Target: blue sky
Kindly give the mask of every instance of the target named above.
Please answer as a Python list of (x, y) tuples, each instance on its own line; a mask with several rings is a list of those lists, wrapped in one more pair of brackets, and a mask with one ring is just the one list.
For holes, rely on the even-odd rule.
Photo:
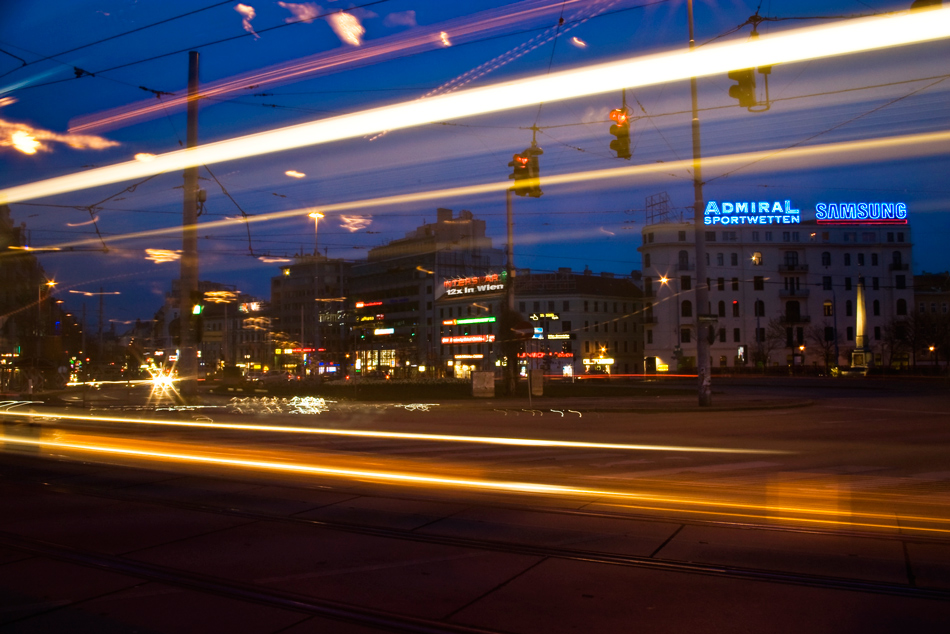
[[(58, 53), (213, 4), (170, 0), (7, 2), (0, 35), (0, 94), (3, 125), (65, 134), (71, 125), (125, 105), (163, 103), (141, 88), (183, 95), (188, 52), (171, 53), (228, 38), (236, 38), (200, 48), (202, 85), (313, 56), (344, 53), (356, 58), (375, 44), (406, 39), (444, 23), (451, 44), (356, 62), (335, 71), (259, 88), (245, 88), (201, 105), (199, 140), (207, 142), (415, 98), (469, 73), (474, 86), (686, 46), (686, 1), (609, 0), (567, 3), (552, 2), (533, 19), (507, 20), (467, 38), (450, 39), (482, 11), (511, 12), (527, 4), (469, 0), (464, 3), (389, 0), (354, 9), (360, 3), (320, 0), (319, 11), (349, 10), (365, 30), (359, 47), (342, 41), (326, 18), (286, 25), (294, 11), (273, 1), (244, 2), (256, 13), (246, 32), (235, 1), (73, 52)], [(607, 111), (620, 105), (620, 94), (573, 100), (352, 140), (209, 166), (237, 203), (250, 214), (506, 179), (512, 154), (530, 145), (532, 123), (540, 126), (541, 175), (608, 168), (622, 163), (609, 150)], [(733, 105), (725, 75), (699, 81), (705, 156), (943, 130), (950, 124), (946, 75), (949, 44), (943, 42), (774, 68), (770, 81), (771, 110), (755, 115)], [(667, 191), (676, 209), (692, 205), (692, 177), (683, 169), (637, 181), (548, 187), (540, 200), (516, 198), (517, 265), (542, 271), (564, 266), (627, 274), (640, 267), (638, 252), (645, 197)], [(773, 160), (726, 175), (708, 169), (707, 199), (793, 199), (804, 210), (820, 200), (875, 200), (908, 202), (915, 239), (915, 271), (950, 269), (943, 245), (950, 235), (946, 156), (917, 157), (912, 154), (851, 164), (786, 165)], [(119, 290), (108, 316), (120, 320), (151, 317), (178, 271), (177, 263), (157, 264), (144, 258), (146, 248), (180, 249), (174, 238), (115, 242), (110, 235), (176, 225), (181, 216), (181, 174), (163, 174), (103, 204), (95, 214), (111, 253), (59, 253), (42, 256), (43, 266), (67, 288)], [(28, 155), (0, 145), (0, 188), (124, 161), (141, 152), (156, 154), (176, 149), (185, 132), (185, 113), (173, 107), (156, 116), (113, 128), (87, 131), (117, 144), (103, 149), (75, 149), (60, 141), (48, 140), (49, 149)], [(277, 265), (258, 258), (313, 250), (313, 226), (304, 218), (251, 225), (252, 258), (244, 225), (201, 232), (201, 278), (229, 283), (266, 298)], [(499, 244), (504, 232), (504, 199), (494, 195), (363, 211), (360, 231), (335, 215), (321, 221), (318, 242), (332, 257), (363, 258), (368, 248), (402, 236), (423, 221), (434, 221), (436, 206), (473, 210)], [(689, 83), (675, 82), (628, 93), (635, 114), (633, 163), (669, 162), (690, 157)], [(86, 207), (120, 191), (130, 182), (11, 205), (16, 220), (27, 222), (35, 246), (95, 236)], [(749, 38), (750, 26), (729, 34), (755, 12), (758, 2), (696, 0), (696, 40)], [(908, 3), (846, 0), (827, 1), (762, 1), (759, 15), (772, 17), (843, 16), (905, 10)], [(204, 170), (208, 220), (241, 214)], [(761, 34), (825, 22), (788, 20), (761, 24)], [(562, 10), (565, 22), (557, 38), (552, 37)], [(96, 74), (75, 79), (74, 67)], [(307, 175), (299, 180), (285, 175), (290, 169)], [(157, 56), (155, 60), (105, 70)]]

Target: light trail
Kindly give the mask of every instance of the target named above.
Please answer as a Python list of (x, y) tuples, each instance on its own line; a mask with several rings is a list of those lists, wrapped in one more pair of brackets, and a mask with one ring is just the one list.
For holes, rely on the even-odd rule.
[(324, 435), (443, 442), (451, 442), (540, 447), (587, 448), (626, 450), (742, 454), (790, 454), (795, 452), (774, 450), (626, 444), (493, 437), (444, 435), (364, 430), (351, 430), (290, 426), (279, 426), (191, 421), (171, 421), (159, 419), (147, 419), (70, 414), (10, 412), (0, 411), (0, 416), (16, 417), (49, 418), (93, 422), (152, 425), (177, 427)]
[[(708, 173), (716, 169), (727, 169), (748, 165), (758, 169), (766, 169), (763, 164), (770, 160), (768, 170), (776, 169), (774, 160), (779, 158), (787, 169), (812, 168), (824, 165), (839, 165), (846, 160), (854, 162), (872, 162), (907, 157), (945, 154), (950, 143), (950, 131), (943, 131), (890, 137), (767, 150), (707, 157), (703, 159), (704, 168)], [(228, 227), (241, 224), (265, 222), (307, 216), (317, 209), (324, 214), (365, 209), (374, 209), (456, 197), (461, 198), (503, 192), (512, 186), (509, 180), (350, 201), (236, 218), (205, 222), (199, 225), (202, 230)], [(544, 176), (542, 183), (546, 186), (578, 184), (609, 180), (642, 178), (668, 174), (673, 171), (692, 169), (693, 159), (617, 167), (600, 170)], [(169, 227), (109, 236), (109, 241), (130, 240), (181, 235), (182, 227), (178, 225)], [(100, 243), (97, 237), (35, 248), (30, 250), (54, 250)]]
[[(547, 484), (419, 474), (401, 472), (324, 466), (294, 462), (226, 457), (206, 454), (131, 448), (122, 446), (10, 437), (3, 434), (0, 441), (11, 444), (80, 452), (243, 468), (282, 473), (330, 476), (391, 483), (431, 485), (509, 493), (526, 493), (573, 497), (577, 496), (633, 500), (645, 503), (683, 505), (710, 510), (698, 510), (663, 507), (636, 506), (632, 507), (673, 512), (702, 512), (712, 514), (722, 513), (719, 509), (758, 511), (766, 515), (738, 515), (744, 517), (754, 517), (833, 526), (850, 526), (894, 530), (899, 520), (901, 529), (944, 534), (950, 534), (950, 529), (937, 527), (911, 525), (908, 521), (947, 524), (950, 520), (937, 517), (899, 515), (892, 513), (846, 512), (827, 509), (727, 501)], [(842, 514), (860, 519), (858, 521), (840, 520)], [(799, 514), (775, 517), (776, 513)], [(873, 522), (881, 519), (892, 523)], [(734, 512), (723, 514), (737, 516)]]
[(693, 51), (681, 50), (606, 63), (357, 112), (162, 154), (147, 163), (133, 161), (43, 180), (0, 190), (0, 204), (65, 193), (157, 174), (315, 145), (432, 123), (502, 111), (543, 102), (547, 103), (619, 90), (726, 73), (735, 69), (804, 61), (908, 45), (950, 37), (950, 7), (895, 16), (870, 18), (773, 34), (754, 40), (710, 45)]
[[(353, 67), (360, 67), (389, 59), (396, 55), (403, 56), (463, 43), (496, 30), (511, 30), (512, 25), (556, 15), (563, 10), (562, 5), (584, 5), (590, 0), (523, 0), (515, 5), (490, 10), (431, 26), (420, 27), (407, 32), (374, 40), (361, 47), (337, 49), (203, 85), (200, 90), (202, 98), (221, 99), (236, 92), (245, 92), (251, 87), (258, 89), (324, 75)], [(164, 116), (165, 112), (184, 108), (188, 100), (186, 94), (158, 100), (153, 99), (95, 114), (77, 117), (70, 125), (70, 132), (112, 128), (129, 124), (139, 119)]]

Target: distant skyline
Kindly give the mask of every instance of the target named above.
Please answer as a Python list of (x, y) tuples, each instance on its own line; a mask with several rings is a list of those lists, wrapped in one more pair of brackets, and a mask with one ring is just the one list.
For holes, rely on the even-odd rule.
[[(199, 139), (207, 142), (416, 98), (455, 80), (477, 86), (624, 57), (686, 47), (686, 1), (504, 2), (473, 0), (461, 5), (424, 0), (304, 3), (252, 2), (254, 18), (231, 2), (91, 46), (87, 44), (201, 8), (182, 0), (149, 2), (58, 1), (42, 4), (14, 2), (0, 29), (0, 144), (26, 126), (47, 149), (28, 155), (8, 145), (0, 145), (0, 188), (177, 149), (185, 134), (184, 114), (165, 93), (184, 94), (188, 49), (205, 43), (228, 40), (200, 48), (202, 85), (317, 55), (353, 58), (352, 65), (309, 78), (257, 88), (252, 84), (201, 102)], [(640, 268), (639, 247), (646, 196), (667, 191), (676, 210), (692, 207), (692, 175), (685, 169), (625, 182), (545, 186), (545, 175), (679, 161), (691, 157), (688, 82), (676, 82), (627, 93), (634, 120), (631, 162), (612, 157), (607, 111), (620, 105), (620, 94), (566, 101), (210, 166), (199, 171), (208, 196), (203, 222), (338, 202), (507, 180), (511, 155), (531, 144), (531, 125), (539, 126), (543, 196), (539, 199), (515, 198), (517, 266), (534, 270), (585, 269), (627, 275)], [(726, 75), (699, 80), (704, 156), (709, 156), (947, 130), (950, 118), (946, 67), (950, 43), (940, 42), (843, 58), (774, 66), (770, 79), (771, 110), (752, 114), (734, 104)], [(178, 263), (147, 260), (145, 249), (180, 250), (180, 241), (169, 237), (110, 242), (111, 235), (174, 226), (181, 216), (181, 174), (167, 173), (136, 186), (129, 182), (10, 205), (15, 222), (25, 222), (37, 246), (102, 235), (110, 253), (58, 253), (39, 256), (44, 268), (67, 289), (119, 291), (106, 310), (113, 320), (150, 319), (178, 274)], [(946, 180), (948, 157), (885, 152), (860, 162), (781, 163), (781, 156), (737, 169), (705, 169), (707, 200), (793, 200), (805, 217), (817, 202), (882, 201), (907, 203), (914, 240), (914, 272), (950, 270), (944, 244), (950, 237)], [(244, 224), (200, 232), (201, 279), (227, 283), (266, 299), (279, 265), (259, 258), (314, 251), (313, 220), (295, 218), (250, 225), (251, 245)], [(320, 221), (317, 242), (332, 257), (354, 259), (434, 218), (436, 208), (467, 209), (488, 222), (487, 233), (501, 246), (504, 235), (504, 197), (492, 194), (334, 214)], [(696, 2), (697, 41), (749, 38), (750, 26), (731, 32), (755, 13), (758, 1)], [(761, 4), (761, 17), (848, 16), (906, 10), (910, 3), (853, 0), (784, 2), (775, 0)], [(168, 108), (122, 127), (82, 130), (68, 137), (68, 129), (121, 106), (169, 104)], [(534, 8), (536, 18), (503, 20), (451, 42), (455, 34), (474, 29), (472, 13)], [(445, 42), (402, 50), (410, 36), (432, 32), (445, 23)], [(821, 23), (810, 21), (763, 21), (760, 33)], [(378, 58), (366, 54), (379, 41), (394, 51)], [(340, 8), (353, 17), (307, 19)]]

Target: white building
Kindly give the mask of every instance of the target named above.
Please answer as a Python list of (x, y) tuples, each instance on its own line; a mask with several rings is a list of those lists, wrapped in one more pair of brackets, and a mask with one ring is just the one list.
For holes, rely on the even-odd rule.
[(866, 333), (865, 347), (874, 353), (875, 364), (892, 361), (893, 319), (907, 315), (913, 303), (912, 248), (909, 225), (866, 224), (830, 225), (808, 221), (796, 224), (710, 226), (706, 232), (707, 282), (709, 286), (709, 305), (697, 308), (693, 222), (646, 225), (642, 232), (643, 281), (645, 300), (645, 352), (647, 369), (671, 372), (696, 368), (696, 338), (701, 331), (712, 339), (710, 351), (712, 367), (801, 364), (810, 365), (848, 365), (856, 345), (857, 290), (860, 279), (865, 283)]

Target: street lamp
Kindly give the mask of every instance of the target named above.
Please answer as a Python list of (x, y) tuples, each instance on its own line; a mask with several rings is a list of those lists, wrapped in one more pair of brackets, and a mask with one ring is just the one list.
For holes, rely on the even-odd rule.
[(314, 233), (315, 243), (314, 255), (318, 255), (318, 239), (317, 241), (319, 219), (324, 218), (324, 214), (314, 211), (309, 214), (309, 218), (310, 217), (314, 219)]

